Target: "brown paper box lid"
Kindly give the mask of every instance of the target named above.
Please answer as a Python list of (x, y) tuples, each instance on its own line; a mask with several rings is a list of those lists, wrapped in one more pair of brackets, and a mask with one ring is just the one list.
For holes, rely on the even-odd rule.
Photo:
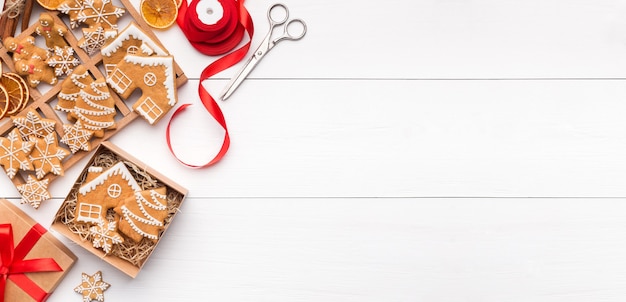
[[(26, 276), (34, 282), (45, 291), (49, 293), (53, 292), (60, 282), (69, 271), (78, 258), (50, 232), (46, 232), (39, 240), (24, 259), (43, 258), (53, 258), (64, 271), (58, 272), (27, 273)], [(10, 223), (12, 227), (14, 239), (14, 244), (17, 245), (25, 235), (37, 222), (12, 203), (4, 199), (0, 199), (0, 224), (5, 224)], [(5, 290), (5, 301), (18, 302), (34, 300), (20, 288), (8, 279)]]

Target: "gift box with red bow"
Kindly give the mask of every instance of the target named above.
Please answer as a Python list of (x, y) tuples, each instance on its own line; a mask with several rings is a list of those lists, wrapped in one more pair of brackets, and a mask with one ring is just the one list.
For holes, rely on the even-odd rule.
[(74, 254), (49, 232), (8, 200), (0, 199), (0, 302), (45, 301), (68, 272), (77, 259)]

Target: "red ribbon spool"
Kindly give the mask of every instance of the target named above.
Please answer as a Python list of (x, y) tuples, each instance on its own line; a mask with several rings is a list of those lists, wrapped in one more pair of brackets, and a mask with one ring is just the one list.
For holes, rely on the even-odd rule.
[(254, 31), (252, 19), (244, 6), (244, 0), (218, 0), (223, 10), (222, 18), (213, 24), (207, 24), (203, 22), (198, 14), (198, 6), (202, 0), (193, 0), (188, 8), (186, 0), (182, 0), (177, 22), (187, 38), (196, 49), (204, 54), (211, 55), (218, 55), (223, 54), (231, 50), (241, 42), (245, 31), (249, 36), (249, 41), (240, 48), (226, 55), (207, 66), (201, 73), (198, 91), (201, 102), (206, 109), (225, 131), (224, 140), (218, 154), (206, 164), (196, 165), (186, 163), (176, 156), (171, 144), (170, 129), (172, 120), (192, 104), (183, 104), (173, 113), (166, 129), (166, 139), (169, 150), (180, 163), (191, 168), (202, 168), (210, 166), (221, 160), (228, 150), (230, 145), (229, 133), (223, 113), (215, 100), (203, 86), (202, 82), (214, 75), (234, 65), (243, 59), (249, 50)]
[[(244, 28), (239, 19), (239, 12), (240, 8), (235, 0), (220, 0), (219, 2), (223, 10), (223, 16), (214, 24), (207, 24), (202, 21), (198, 14), (198, 4), (205, 0), (193, 0), (188, 8), (185, 0), (184, 0), (179, 11), (177, 22), (187, 38), (195, 48), (203, 54), (212, 56), (224, 54), (236, 47), (243, 38), (244, 32)], [(203, 6), (199, 7), (202, 11)]]

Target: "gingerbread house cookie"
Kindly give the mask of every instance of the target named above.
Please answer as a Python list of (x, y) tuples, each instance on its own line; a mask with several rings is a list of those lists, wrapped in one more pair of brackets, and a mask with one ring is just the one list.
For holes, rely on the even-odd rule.
[(135, 89), (139, 88), (142, 92), (141, 96), (133, 106), (133, 110), (146, 120), (151, 124), (158, 122), (177, 102), (177, 98), (173, 56), (146, 56), (126, 55), (124, 58), (111, 73), (107, 80), (110, 86), (114, 89), (125, 99), (129, 97)]
[(168, 55), (167, 51), (146, 34), (142, 29), (138, 27), (136, 23), (131, 22), (113, 39), (107, 42), (107, 44), (101, 48), (101, 52), (104, 66), (108, 77), (116, 66), (127, 54), (132, 55), (141, 55), (146, 56), (155, 55), (164, 56)]
[(128, 197), (133, 197), (135, 193), (142, 190), (126, 166), (123, 162), (119, 162), (107, 169), (93, 166), (88, 168), (86, 179), (82, 186), (78, 189), (77, 202), (75, 212), (76, 222), (95, 224), (105, 219), (107, 210), (116, 207)]

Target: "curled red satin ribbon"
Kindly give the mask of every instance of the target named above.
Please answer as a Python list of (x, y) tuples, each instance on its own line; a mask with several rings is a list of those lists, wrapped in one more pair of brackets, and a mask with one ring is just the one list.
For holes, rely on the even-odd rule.
[[(184, 104), (175, 110), (167, 125), (166, 132), (166, 140), (169, 149), (179, 163), (191, 168), (202, 168), (210, 166), (221, 160), (228, 151), (230, 144), (230, 137), (224, 116), (217, 102), (203, 86), (201, 82), (234, 65), (243, 59), (249, 50), (254, 31), (252, 19), (244, 6), (244, 0), (219, 0), (224, 10), (223, 18), (213, 25), (205, 25), (200, 21), (195, 8), (200, 0), (193, 0), (188, 9), (186, 0), (182, 0), (177, 22), (194, 47), (205, 54), (214, 53), (223, 53), (230, 50), (241, 42), (244, 29), (248, 34), (249, 40), (245, 45), (215, 61), (209, 65), (202, 71), (198, 88), (199, 97), (204, 107), (225, 131), (224, 140), (220, 149), (216, 156), (207, 163), (200, 165), (188, 164), (177, 157), (171, 145), (170, 129), (173, 119), (192, 104)], [(241, 27), (241, 35), (237, 32)], [(234, 22), (236, 26), (232, 29)]]
[(12, 226), (9, 224), (0, 224), (0, 302), (4, 302), (6, 281), (10, 280), (37, 301), (43, 301), (50, 295), (42, 289), (24, 274), (26, 273), (62, 271), (62, 269), (53, 258), (41, 258), (24, 260), (24, 258), (47, 230), (38, 224), (34, 225), (24, 237), (17, 246), (14, 246)]

